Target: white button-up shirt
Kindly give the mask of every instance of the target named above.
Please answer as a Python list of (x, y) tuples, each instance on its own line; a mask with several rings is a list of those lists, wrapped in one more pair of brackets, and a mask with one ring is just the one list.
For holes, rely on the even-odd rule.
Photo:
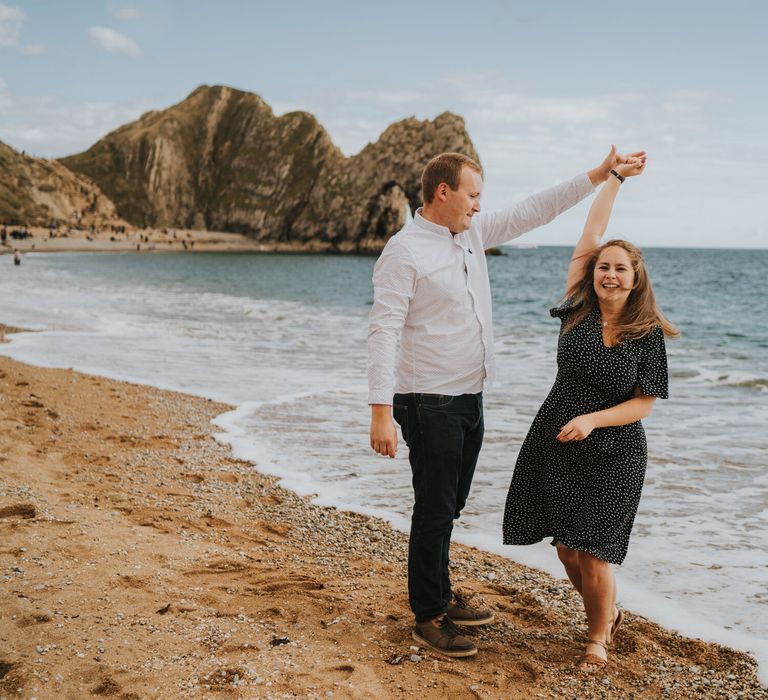
[(490, 284), (484, 251), (547, 223), (594, 191), (588, 176), (584, 174), (532, 196), (503, 211), (475, 214), (467, 231), (453, 235), (448, 228), (426, 220), (418, 210), (413, 220), (387, 242), (375, 266), (373, 275), (374, 299), (369, 317), (368, 356), (369, 404), (392, 404), (393, 393), (431, 393), (451, 395), (480, 392), (489, 387), (495, 374)]

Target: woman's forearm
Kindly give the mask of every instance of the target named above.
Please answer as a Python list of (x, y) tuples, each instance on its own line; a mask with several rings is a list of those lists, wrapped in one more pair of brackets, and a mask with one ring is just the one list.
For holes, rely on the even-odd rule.
[(570, 289), (581, 279), (588, 257), (601, 245), (601, 239), (607, 228), (615, 199), (621, 182), (612, 174), (602, 188), (590, 208), (583, 232), (573, 252), (566, 279), (566, 290)]
[(596, 428), (626, 425), (633, 423), (646, 417), (651, 413), (655, 397), (643, 395), (637, 387), (634, 397), (608, 409), (575, 417), (563, 426), (555, 439), (559, 442), (566, 442), (586, 439), (592, 432)]
[(618, 426), (627, 425), (647, 417), (651, 414), (655, 398), (650, 396), (637, 396), (630, 399), (608, 409), (588, 414), (592, 420), (595, 428)]
[(621, 184), (618, 178), (611, 176), (601, 189), (591, 206), (585, 224), (582, 239), (589, 238), (595, 241), (597, 245), (607, 229), (614, 203)]

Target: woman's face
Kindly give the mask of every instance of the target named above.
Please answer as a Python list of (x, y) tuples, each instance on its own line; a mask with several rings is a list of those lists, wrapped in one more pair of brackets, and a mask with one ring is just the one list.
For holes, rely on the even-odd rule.
[(635, 277), (629, 254), (623, 248), (616, 246), (609, 246), (601, 252), (595, 265), (593, 277), (594, 290), (599, 300), (613, 304), (624, 305), (634, 285)]

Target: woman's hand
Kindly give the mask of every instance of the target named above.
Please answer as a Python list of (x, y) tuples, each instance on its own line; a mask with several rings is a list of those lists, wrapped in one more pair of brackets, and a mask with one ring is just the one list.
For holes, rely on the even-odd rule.
[(559, 442), (580, 441), (586, 439), (596, 427), (592, 418), (588, 413), (584, 415), (578, 416), (567, 423), (556, 437)]
[(610, 176), (611, 169), (617, 169), (620, 165), (640, 160), (645, 161), (646, 151), (639, 151), (628, 154), (619, 154), (615, 145), (611, 145), (611, 148), (608, 154), (598, 166), (587, 173), (593, 186), (596, 187), (601, 183), (606, 181)]
[(614, 169), (623, 177), (631, 177), (639, 175), (643, 173), (646, 162), (645, 156), (640, 157), (628, 158), (625, 163), (616, 165)]

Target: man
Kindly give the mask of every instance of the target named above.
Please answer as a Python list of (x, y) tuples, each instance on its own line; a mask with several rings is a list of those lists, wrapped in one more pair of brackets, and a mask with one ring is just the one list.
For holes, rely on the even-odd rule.
[(435, 651), (451, 657), (475, 656), (477, 646), (456, 627), (491, 623), (492, 612), (472, 608), (452, 592), (449, 577), (449, 546), (453, 523), (465, 505), (484, 434), (482, 392), (494, 379), (494, 362), (490, 288), (484, 250), (503, 243), (548, 222), (592, 193), (595, 187), (607, 179), (613, 166), (626, 161), (613, 147), (602, 163), (591, 171), (532, 196), (504, 211), (479, 215), (483, 183), (480, 165), (462, 154), (444, 153), (429, 161), (422, 175), (423, 207), (416, 211), (414, 219), (388, 241), (373, 271), (374, 297), (369, 329), (369, 402), (372, 411), (370, 444), (378, 454), (395, 457), (398, 439), (393, 414), (408, 446), (413, 480), (414, 502), (409, 543), (408, 578), (409, 601), (416, 619), (412, 638)]

